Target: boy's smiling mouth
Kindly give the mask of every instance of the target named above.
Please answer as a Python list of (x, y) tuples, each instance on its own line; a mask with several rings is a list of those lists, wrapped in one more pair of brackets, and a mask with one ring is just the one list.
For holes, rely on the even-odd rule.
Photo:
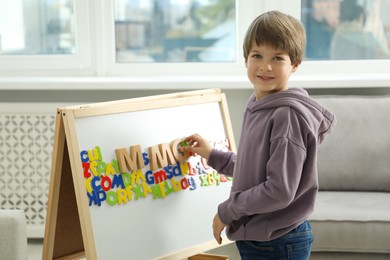
[(265, 81), (269, 81), (275, 78), (275, 77), (266, 76), (258, 75), (257, 77), (261, 80)]

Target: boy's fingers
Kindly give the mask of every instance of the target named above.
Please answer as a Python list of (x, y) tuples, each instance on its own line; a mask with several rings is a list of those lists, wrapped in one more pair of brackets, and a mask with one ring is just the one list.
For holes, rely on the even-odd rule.
[(180, 152), (186, 154), (190, 156), (195, 156), (197, 155), (195, 151), (196, 148), (191, 146), (186, 146), (184, 147), (179, 147), (178, 150)]
[(214, 237), (218, 244), (221, 244), (222, 243), (222, 239), (220, 235), (221, 234), (214, 233)]

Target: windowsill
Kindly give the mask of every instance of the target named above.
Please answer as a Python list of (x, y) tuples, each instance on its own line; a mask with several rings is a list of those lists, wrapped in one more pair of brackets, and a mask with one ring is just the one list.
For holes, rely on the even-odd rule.
[[(192, 76), (158, 77), (0, 77), (0, 90), (79, 90), (135, 90), (190, 89), (203, 89), (210, 88), (233, 89), (248, 89), (252, 87), (245, 74), (244, 76)], [(390, 87), (390, 73), (386, 74), (334, 75), (293, 75), (290, 80), (290, 87), (301, 87), (310, 89), (333, 88), (359, 88), (382, 87)]]

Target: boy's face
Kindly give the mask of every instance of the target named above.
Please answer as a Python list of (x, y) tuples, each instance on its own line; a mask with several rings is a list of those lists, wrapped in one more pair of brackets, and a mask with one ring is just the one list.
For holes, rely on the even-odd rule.
[(287, 82), (292, 72), (296, 71), (298, 67), (298, 64), (292, 65), (289, 55), (285, 51), (277, 50), (272, 47), (264, 45), (258, 46), (254, 43), (250, 51), (246, 62), (247, 74), (254, 87), (256, 98), (259, 99), (270, 94), (286, 90), (288, 89)]

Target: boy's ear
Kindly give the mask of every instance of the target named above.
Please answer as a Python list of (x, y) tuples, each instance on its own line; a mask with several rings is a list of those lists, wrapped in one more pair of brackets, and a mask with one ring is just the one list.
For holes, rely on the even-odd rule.
[(294, 64), (292, 66), (292, 72), (296, 72), (300, 64), (298, 63)]

